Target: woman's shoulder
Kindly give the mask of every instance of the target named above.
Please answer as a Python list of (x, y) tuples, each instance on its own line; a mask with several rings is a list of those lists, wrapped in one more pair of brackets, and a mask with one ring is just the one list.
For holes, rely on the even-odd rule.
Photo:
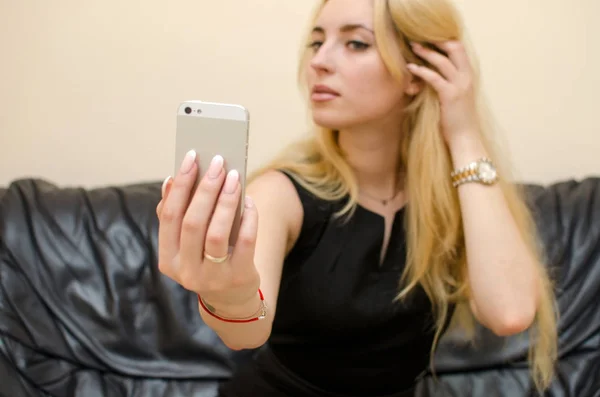
[(302, 202), (296, 190), (295, 186), (286, 174), (277, 170), (267, 170), (252, 178), (248, 183), (246, 187), (246, 195), (250, 197), (255, 204), (258, 211), (259, 219), (259, 228), (262, 227), (273, 230), (280, 230), (282, 223), (287, 233), (288, 246), (287, 250), (291, 249), (301, 232), (304, 215), (304, 210)]
[(262, 212), (267, 211), (274, 213), (281, 219), (285, 219), (289, 226), (290, 234), (290, 239), (294, 242), (299, 238), (303, 231), (310, 230), (327, 220), (331, 210), (331, 203), (318, 197), (306, 187), (306, 183), (301, 176), (284, 169), (270, 169), (253, 178), (247, 189), (249, 196), (257, 201), (260, 219)]
[(248, 189), (254, 192), (260, 192), (260, 194), (269, 196), (271, 202), (282, 202), (293, 207), (296, 207), (303, 212), (317, 204), (326, 205), (330, 204), (325, 200), (320, 198), (308, 187), (308, 183), (303, 179), (302, 175), (297, 174), (285, 169), (271, 169), (260, 173), (260, 175), (254, 177), (249, 184)]
[(260, 212), (262, 206), (266, 210), (280, 212), (278, 215), (285, 216), (285, 218), (292, 220), (301, 220), (303, 215), (303, 208), (302, 203), (295, 186), (286, 174), (278, 170), (268, 170), (253, 178), (246, 187), (246, 193), (257, 204)]

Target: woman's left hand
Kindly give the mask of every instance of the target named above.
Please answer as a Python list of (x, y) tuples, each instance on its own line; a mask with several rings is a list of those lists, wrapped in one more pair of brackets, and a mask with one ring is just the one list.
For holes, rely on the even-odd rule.
[(436, 71), (429, 67), (413, 64), (406, 65), (411, 73), (428, 83), (436, 90), (440, 98), (442, 129), (446, 143), (450, 145), (457, 140), (474, 135), (478, 129), (475, 99), (473, 87), (473, 74), (471, 65), (463, 44), (457, 40), (433, 44), (448, 55), (445, 55), (416, 43), (412, 44), (414, 53), (437, 69)]

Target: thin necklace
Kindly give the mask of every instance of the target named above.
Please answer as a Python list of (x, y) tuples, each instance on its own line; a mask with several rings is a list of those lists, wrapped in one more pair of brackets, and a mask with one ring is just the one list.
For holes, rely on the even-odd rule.
[(400, 193), (401, 189), (398, 189), (391, 197), (384, 199), (371, 195), (367, 192), (361, 191), (362, 194), (376, 201), (378, 201), (384, 206), (386, 206)]

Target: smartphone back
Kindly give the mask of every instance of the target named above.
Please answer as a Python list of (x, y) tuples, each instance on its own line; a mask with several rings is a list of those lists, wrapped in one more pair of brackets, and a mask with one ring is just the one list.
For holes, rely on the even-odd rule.
[(177, 113), (177, 121), (174, 176), (176, 175), (186, 153), (192, 149), (196, 151), (199, 170), (199, 176), (194, 189), (205, 174), (214, 156), (221, 155), (224, 159), (224, 167), (226, 172), (234, 169), (239, 172), (242, 190), (239, 208), (235, 218), (229, 245), (234, 245), (238, 233), (244, 204), (245, 183), (247, 170), (247, 156), (249, 125), (249, 112), (243, 107), (238, 105), (193, 101), (187, 101), (180, 104)]

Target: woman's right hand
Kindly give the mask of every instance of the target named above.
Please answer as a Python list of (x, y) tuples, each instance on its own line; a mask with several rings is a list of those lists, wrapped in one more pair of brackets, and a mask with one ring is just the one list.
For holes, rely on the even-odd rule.
[[(222, 157), (217, 156), (213, 159), (209, 168), (195, 190), (193, 188), (199, 172), (195, 152), (191, 150), (186, 156), (177, 175), (173, 178), (167, 178), (162, 189), (162, 199), (156, 209), (159, 220), (158, 253), (158, 261), (160, 271), (187, 289), (196, 293), (206, 302), (224, 316), (243, 317), (252, 315), (259, 308), (258, 293), (261, 278), (254, 264), (255, 243), (257, 232), (258, 215), (251, 199), (247, 197), (238, 236), (229, 256), (229, 241), (235, 214), (238, 210), (241, 190), (238, 173), (233, 169), (226, 176)], [(224, 261), (219, 263), (212, 258), (226, 258)]]

